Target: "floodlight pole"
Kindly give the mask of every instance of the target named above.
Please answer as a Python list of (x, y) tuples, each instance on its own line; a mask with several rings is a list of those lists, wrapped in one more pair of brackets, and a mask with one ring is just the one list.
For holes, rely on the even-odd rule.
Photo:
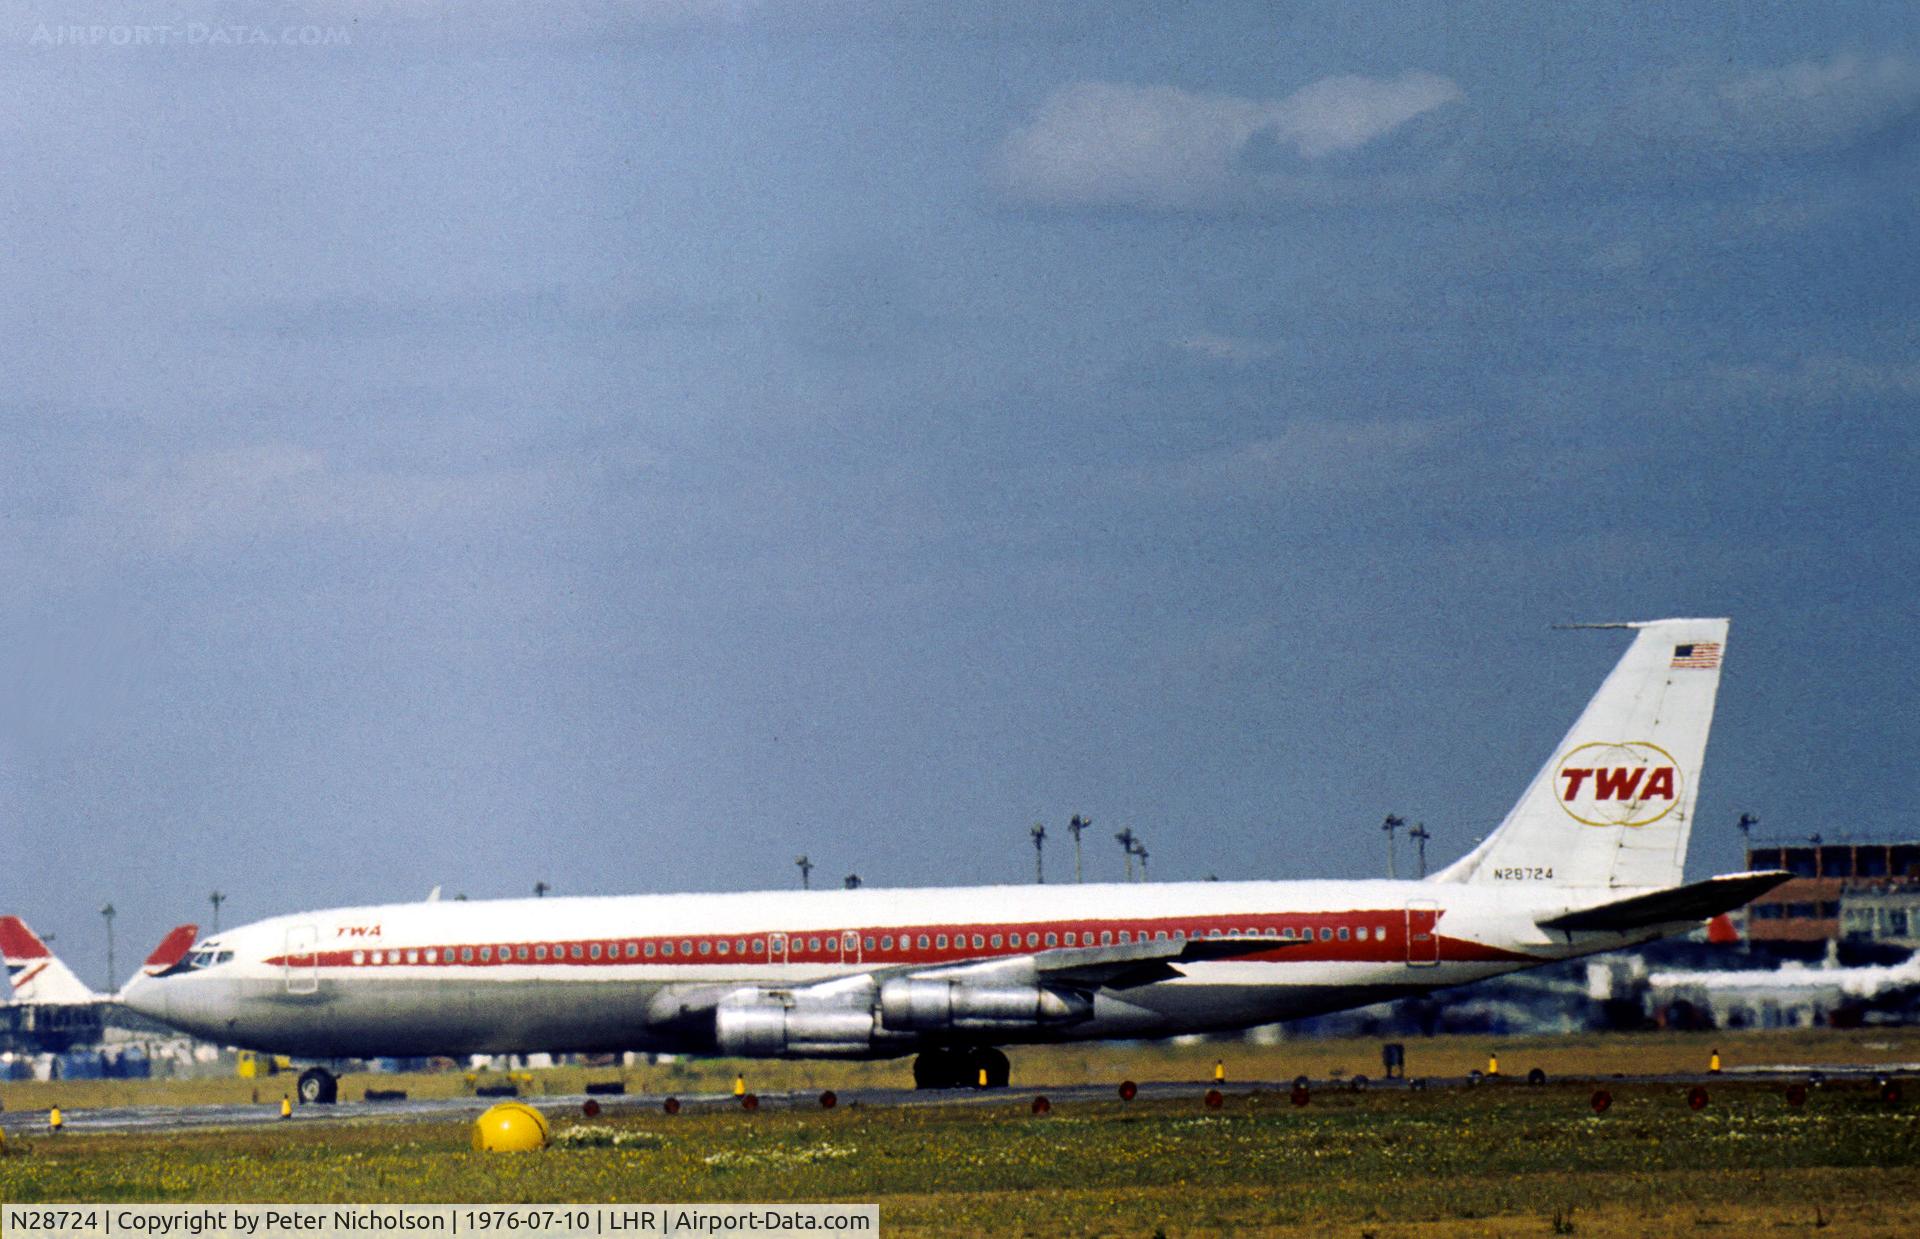
[(802, 877), (803, 889), (810, 889), (810, 874), (814, 866), (809, 857), (803, 854), (797, 857), (794, 862), (799, 869)]
[(117, 913), (112, 903), (108, 901), (100, 910), (106, 925), (108, 982), (104, 991), (110, 994), (117, 991), (116, 977), (114, 921)]
[(1417, 842), (1418, 848), (1418, 863), (1419, 877), (1424, 879), (1427, 872), (1427, 866), (1425, 854), (1426, 842), (1431, 836), (1424, 826), (1423, 821), (1415, 825), (1413, 829), (1409, 831), (1409, 837)]
[(217, 889), (210, 893), (209, 900), (212, 907), (212, 933), (218, 934), (220, 926), (220, 906), (228, 897)]
[(1035, 822), (1030, 829), (1030, 833), (1036, 853), (1036, 884), (1044, 884), (1043, 853), (1043, 847), (1047, 832), (1043, 823)]
[(1073, 839), (1075, 850), (1075, 880), (1077, 884), (1083, 882), (1081, 840), (1082, 832), (1092, 824), (1090, 819), (1085, 818), (1081, 815), (1076, 814), (1071, 818), (1068, 828)]
[(1396, 814), (1388, 814), (1383, 822), (1382, 827), (1387, 836), (1389, 876), (1390, 880), (1397, 878), (1396, 865), (1394, 831), (1406, 825), (1404, 819)]

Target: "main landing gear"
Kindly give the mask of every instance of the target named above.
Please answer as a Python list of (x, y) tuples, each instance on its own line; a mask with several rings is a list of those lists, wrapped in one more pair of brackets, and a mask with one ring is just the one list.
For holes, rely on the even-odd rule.
[(326, 1068), (316, 1066), (303, 1071), (297, 1080), (296, 1091), (302, 1104), (332, 1105), (338, 1100), (338, 1078)]
[(916, 1089), (1008, 1088), (1010, 1077), (1010, 1063), (1005, 1054), (990, 1047), (927, 1050), (915, 1058), (913, 1074)]

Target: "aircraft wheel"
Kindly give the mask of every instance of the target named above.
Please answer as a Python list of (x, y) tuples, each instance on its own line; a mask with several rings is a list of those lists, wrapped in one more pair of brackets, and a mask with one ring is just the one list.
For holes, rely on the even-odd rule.
[[(983, 1047), (974, 1051), (969, 1057), (969, 1079), (965, 1082), (975, 1087), (1007, 1088), (1010, 1081), (1010, 1063), (1005, 1053), (990, 1047)], [(985, 1071), (986, 1081), (984, 1086), (979, 1083), (981, 1070)]]
[(338, 1080), (330, 1071), (321, 1067), (312, 1067), (303, 1072), (298, 1079), (296, 1090), (302, 1104), (330, 1105), (337, 1101), (338, 1089)]
[(916, 1056), (913, 1066), (913, 1075), (916, 1089), (924, 1090), (957, 1088), (968, 1082), (964, 1078), (967, 1061), (963, 1055), (944, 1049), (933, 1049)]

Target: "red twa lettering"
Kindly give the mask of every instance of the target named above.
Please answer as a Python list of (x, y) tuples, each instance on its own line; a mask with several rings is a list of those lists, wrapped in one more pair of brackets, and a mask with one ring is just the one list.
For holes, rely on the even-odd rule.
[[(1635, 768), (1567, 768), (1558, 773), (1567, 783), (1561, 799), (1568, 801), (1575, 800), (1589, 776), (1593, 779), (1592, 793), (1595, 800), (1632, 800), (1637, 789), (1641, 800), (1675, 798), (1675, 772), (1671, 766), (1652, 769)], [(1639, 786), (1643, 774), (1647, 777), (1644, 787)]]

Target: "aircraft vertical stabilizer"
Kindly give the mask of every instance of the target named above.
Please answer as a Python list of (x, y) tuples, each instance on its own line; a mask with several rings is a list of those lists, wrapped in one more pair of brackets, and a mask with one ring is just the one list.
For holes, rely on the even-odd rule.
[(1681, 882), (1729, 626), (1726, 619), (1673, 619), (1610, 626), (1637, 630), (1636, 639), (1498, 829), (1468, 855), (1435, 876), (1434, 881), (1513, 884), (1516, 890), (1541, 886), (1620, 888), (1664, 888)]
[(14, 1002), (50, 1004), (94, 1002), (102, 998), (80, 980), (21, 919), (15, 916), (0, 917), (0, 955), (4, 955)]

